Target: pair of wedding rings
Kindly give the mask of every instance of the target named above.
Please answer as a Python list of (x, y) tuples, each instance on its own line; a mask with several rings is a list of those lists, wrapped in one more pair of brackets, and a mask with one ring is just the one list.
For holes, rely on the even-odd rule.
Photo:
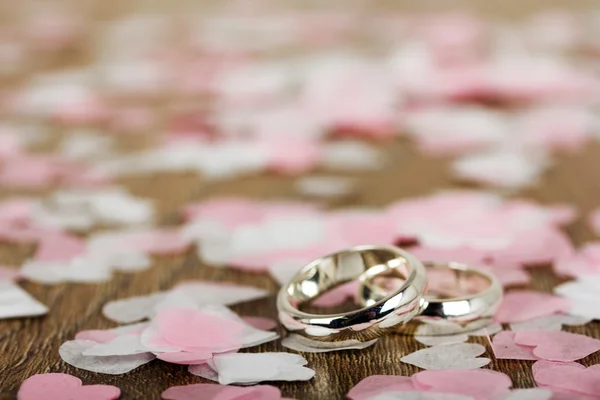
[[(300, 334), (314, 340), (333, 342), (350, 340), (369, 341), (391, 332), (426, 336), (460, 334), (484, 328), (492, 322), (493, 315), (502, 298), (502, 287), (496, 277), (485, 271), (459, 263), (423, 263), (406, 251), (393, 246), (368, 245), (355, 247), (316, 259), (302, 268), (278, 294), (277, 303), (280, 321), (289, 331)], [(309, 312), (301, 308), (342, 283), (357, 280), (359, 287), (356, 299), (358, 309), (346, 312), (323, 314)]]

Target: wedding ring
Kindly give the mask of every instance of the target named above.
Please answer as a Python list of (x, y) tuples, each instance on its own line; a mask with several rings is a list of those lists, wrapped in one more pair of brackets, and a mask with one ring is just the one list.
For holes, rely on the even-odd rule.
[[(393, 246), (368, 245), (355, 247), (316, 259), (300, 270), (280, 291), (277, 298), (277, 304), (280, 322), (289, 330), (315, 340), (333, 342), (351, 340), (368, 341), (393, 331), (394, 327), (406, 323), (423, 309), (424, 303), (423, 297), (426, 287), (426, 278), (425, 269), (421, 262), (409, 253)], [(313, 300), (339, 285), (352, 280), (362, 280), (365, 296), (377, 296), (377, 299), (362, 297), (367, 300), (363, 308), (335, 314), (317, 314), (301, 311), (299, 307)], [(381, 288), (370, 286), (369, 281), (391, 270), (403, 281), (393, 290), (384, 295)]]
[[(424, 262), (427, 273), (428, 290), (424, 298), (424, 306), (421, 312), (409, 321), (396, 327), (395, 333), (408, 334), (423, 336), (448, 335), (470, 332), (484, 328), (493, 322), (493, 316), (502, 299), (503, 291), (502, 286), (496, 277), (491, 273), (464, 264), (452, 262), (446, 263), (438, 263)], [(359, 291), (359, 304), (367, 306), (374, 304), (394, 290), (392, 284), (390, 288), (389, 278), (378, 276), (361, 280), (362, 285)]]

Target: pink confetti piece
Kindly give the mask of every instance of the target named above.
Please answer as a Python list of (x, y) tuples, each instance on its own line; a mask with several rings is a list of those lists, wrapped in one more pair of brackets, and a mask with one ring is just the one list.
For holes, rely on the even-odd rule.
[(567, 312), (569, 308), (569, 302), (563, 298), (545, 293), (526, 290), (519, 290), (506, 293), (494, 317), (497, 322), (504, 323), (509, 323), (520, 322), (561, 312)]
[(99, 97), (94, 96), (90, 96), (87, 98), (83, 99), (79, 102), (71, 104), (67, 104), (62, 107), (56, 109), (53, 115), (54, 120), (60, 124), (72, 126), (93, 125), (101, 123), (106, 120), (109, 114), (108, 107), (104, 100)]
[(117, 108), (111, 112), (109, 124), (111, 130), (118, 133), (126, 133), (124, 134), (137, 133), (146, 130), (152, 126), (155, 120), (155, 117), (151, 108), (139, 107), (133, 107)]
[(277, 172), (287, 175), (297, 175), (314, 169), (318, 164), (321, 155), (319, 149), (319, 145), (315, 142), (306, 140), (291, 142), (289, 140), (284, 142), (271, 141), (263, 145), (268, 147), (268, 152), (271, 156), (269, 160), (269, 168)]
[(208, 354), (235, 351), (241, 348), (250, 347), (274, 340), (279, 336), (275, 333), (259, 330), (245, 323), (242, 319), (225, 307), (212, 305), (200, 309), (177, 307), (169, 307), (163, 308), (159, 311), (149, 327), (142, 332), (141, 343), (143, 347), (156, 353), (169, 352), (198, 352), (203, 351)]
[(277, 322), (271, 318), (252, 316), (246, 316), (242, 318), (245, 323), (257, 329), (267, 331), (275, 329), (277, 326)]
[(211, 384), (192, 384), (194, 385), (174, 386), (162, 392), (161, 397), (164, 400), (230, 400), (248, 398), (249, 395), (252, 398), (268, 400), (278, 400), (282, 399), (280, 391), (277, 387), (262, 385), (250, 387), (240, 387)]
[(514, 340), (517, 345), (534, 347), (533, 352), (534, 355), (545, 360), (554, 361), (566, 362), (578, 360), (587, 356), (600, 350), (600, 340), (583, 335), (560, 331), (538, 330), (524, 330), (515, 332)]
[(600, 208), (592, 211), (589, 216), (588, 219), (589, 224), (593, 231), (594, 232), (598, 235), (600, 235)]
[(438, 249), (420, 245), (411, 248), (410, 252), (418, 258), (425, 261), (436, 262), (445, 262), (448, 260), (453, 260), (456, 262), (464, 263), (470, 265), (482, 265), (487, 261), (489, 257), (485, 252), (467, 247), (461, 247), (453, 249)]
[(534, 355), (530, 347), (520, 346), (515, 343), (515, 332), (503, 331), (496, 334), (493, 339), (492, 346), (494, 354), (497, 359), (531, 360), (538, 360), (539, 358)]
[(157, 358), (166, 362), (177, 364), (190, 365), (190, 366), (199, 365), (203, 365), (213, 357), (212, 353), (204, 351), (195, 351), (191, 352), (187, 351), (182, 351), (178, 352), (166, 352), (157, 354)]
[(585, 243), (574, 255), (556, 260), (554, 264), (554, 270), (561, 275), (573, 277), (583, 275), (600, 275), (600, 243), (596, 242)]
[(468, 343), (457, 343), (453, 344), (439, 345), (416, 351), (401, 358), (402, 362), (408, 363), (424, 369), (433, 370), (477, 369), (489, 364), (490, 359), (477, 357), (486, 351), (484, 347), (478, 344)]
[(76, 237), (56, 231), (48, 231), (46, 232), (40, 232), (38, 248), (34, 256), (36, 261), (48, 261), (52, 262), (57, 261), (64, 261), (72, 259), (85, 253), (86, 249), (84, 241)]
[(33, 200), (25, 198), (16, 198), (8, 200), (0, 202), (0, 224), (5, 225), (25, 225), (30, 221), (35, 202)]
[(19, 269), (12, 267), (4, 266), (0, 266), (0, 283), (8, 282), (9, 283), (14, 283), (21, 279)]
[(528, 272), (521, 268), (492, 268), (480, 267), (480, 268), (488, 271), (498, 278), (503, 287), (514, 286), (524, 286), (528, 285), (531, 281), (531, 277)]
[(593, 131), (595, 122), (593, 114), (586, 111), (583, 107), (564, 106), (560, 107), (541, 107), (527, 111), (521, 116), (519, 129), (522, 133), (526, 143), (537, 148), (543, 148), (553, 151), (560, 150), (572, 152), (578, 151), (592, 138), (590, 134)]
[(18, 400), (43, 400), (47, 399), (60, 400), (67, 400), (77, 398), (83, 398), (91, 400), (115, 400), (119, 398), (121, 394), (120, 389), (114, 386), (106, 385), (88, 385), (84, 386), (81, 380), (68, 374), (53, 373), (47, 374), (39, 374), (31, 376), (22, 383), (17, 395)]
[(186, 309), (170, 308), (160, 310), (154, 320), (156, 324), (156, 336), (147, 342), (157, 347), (175, 348), (181, 351), (192, 351), (204, 349), (223, 352), (237, 349), (241, 347), (238, 337), (244, 329), (244, 325), (211, 313)]
[(546, 387), (553, 389), (564, 390), (568, 392), (570, 396), (575, 396), (575, 393), (591, 396), (593, 398), (600, 398), (600, 368), (597, 364), (586, 368), (580, 364), (572, 363), (546, 363), (539, 361), (534, 364), (534, 378), (537, 384)]
[(72, 14), (65, 10), (50, 10), (46, 9), (45, 13), (40, 13), (29, 19), (26, 27), (29, 40), (40, 50), (50, 52), (56, 52), (71, 48), (78, 42), (82, 35), (82, 22), (79, 16)]
[(175, 229), (156, 229), (145, 232), (140, 232), (129, 237), (127, 241), (129, 246), (143, 252), (155, 255), (165, 255), (182, 253), (189, 249), (192, 244), (182, 236), (179, 231)]
[(362, 380), (347, 393), (346, 397), (352, 400), (366, 400), (379, 394), (394, 391), (409, 391), (416, 390), (410, 377), (397, 376), (391, 375), (373, 375)]
[(477, 400), (493, 400), (497, 396), (508, 391), (512, 384), (510, 378), (506, 375), (502, 373), (490, 370), (480, 369), (472, 370), (460, 370), (422, 371), (412, 376), (412, 382), (417, 389), (432, 392), (450, 393), (461, 394), (471, 396)]
[(504, 265), (526, 265), (532, 267), (544, 265), (558, 259), (569, 257), (574, 251), (570, 238), (563, 232), (553, 227), (539, 227), (534, 229), (526, 229), (520, 232), (514, 238), (513, 245), (508, 248), (497, 251), (492, 255), (493, 259), (493, 265), (500, 267)]

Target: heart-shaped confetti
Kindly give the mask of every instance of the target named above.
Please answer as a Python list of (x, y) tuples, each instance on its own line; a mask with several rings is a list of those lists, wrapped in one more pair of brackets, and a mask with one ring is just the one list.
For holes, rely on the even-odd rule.
[(452, 344), (440, 345), (422, 349), (401, 358), (402, 362), (412, 364), (424, 369), (438, 370), (449, 369), (475, 369), (487, 365), (491, 359), (477, 357), (485, 352), (485, 348), (479, 344), (465, 343), (456, 343)]
[(70, 375), (58, 373), (43, 374), (34, 375), (25, 380), (22, 384), (17, 395), (18, 400), (38, 400), (47, 399), (66, 400), (78, 398), (83, 398), (93, 400), (115, 400), (119, 398), (121, 394), (120, 389), (116, 387), (107, 385), (90, 385), (84, 386), (81, 380)]
[(560, 331), (547, 331), (525, 330), (523, 331), (517, 331), (514, 336), (515, 343), (522, 346), (528, 346), (533, 347), (533, 354), (536, 356), (545, 360), (554, 361), (566, 362), (578, 360), (587, 356), (600, 350), (600, 340), (583, 335)]

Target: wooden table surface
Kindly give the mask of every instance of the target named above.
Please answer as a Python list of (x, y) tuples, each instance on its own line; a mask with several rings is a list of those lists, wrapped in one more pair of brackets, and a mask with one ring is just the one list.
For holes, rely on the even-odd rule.
[[(195, 279), (246, 284), (271, 290), (274, 296), (232, 308), (242, 315), (256, 315), (276, 318), (274, 299), (277, 286), (270, 276), (215, 268), (205, 265), (198, 260), (193, 250), (184, 256), (158, 259), (150, 270), (131, 274), (118, 274), (107, 283), (43, 285), (23, 283), (25, 289), (51, 309), (43, 318), (26, 318), (0, 321), (0, 399), (13, 399), (22, 380), (36, 373), (65, 372), (81, 378), (85, 384), (112, 384), (122, 389), (122, 399), (159, 399), (162, 391), (171, 386), (206, 382), (187, 372), (187, 367), (156, 360), (122, 376), (105, 375), (80, 370), (63, 363), (58, 354), (58, 347), (81, 330), (110, 328), (116, 325), (102, 316), (101, 309), (107, 301), (169, 289), (182, 280)], [(392, 374), (408, 376), (418, 371), (417, 367), (399, 362), (402, 356), (423, 347), (410, 337), (390, 336), (382, 339), (374, 346), (365, 350), (318, 354), (303, 354), (316, 372), (315, 379), (301, 383), (274, 383), (286, 396), (301, 399), (342, 399), (351, 387), (367, 376), (377, 374)], [(361, 205), (378, 206), (403, 198), (431, 193), (436, 190), (461, 187), (451, 182), (447, 160), (426, 158), (415, 152), (406, 140), (400, 139), (384, 149), (391, 161), (384, 170), (358, 174), (360, 185), (358, 194), (351, 199), (330, 205), (336, 207)], [(160, 222), (165, 225), (178, 223), (177, 210), (186, 203), (217, 195), (242, 195), (254, 198), (299, 198), (293, 188), (293, 180), (272, 175), (253, 176), (206, 186), (200, 177), (190, 174), (167, 174), (123, 180), (123, 184), (135, 195), (147, 197), (156, 200), (162, 216)], [(535, 199), (544, 203), (565, 202), (577, 206), (582, 216), (600, 204), (600, 182), (594, 177), (600, 167), (600, 145), (595, 144), (575, 155), (558, 157), (556, 164), (543, 178), (539, 186), (513, 195)], [(486, 367), (509, 374), (515, 387), (535, 387), (531, 372), (532, 361), (494, 360)], [(19, 266), (32, 252), (33, 247), (2, 244), (0, 248), (0, 264)], [(532, 287), (539, 290), (549, 290), (558, 282), (547, 266), (530, 270), (534, 278)], [(566, 228), (576, 244), (594, 238), (587, 227), (584, 218)], [(600, 322), (595, 322), (582, 327), (569, 328), (568, 330), (600, 338)], [(277, 341), (262, 345), (249, 351), (285, 351)], [(503, 1), (495, 1), (499, 14), (518, 14), (517, 6), (506, 8)], [(586, 365), (600, 363), (600, 352), (581, 361)], [(547, 2), (536, 1), (524, 4), (527, 11)], [(486, 338), (470, 338), (471, 342), (478, 342), (490, 349)], [(586, 7), (594, 2), (577, 2), (578, 7)], [(494, 9), (489, 5), (479, 7)], [(487, 357), (494, 358), (488, 350)]]

